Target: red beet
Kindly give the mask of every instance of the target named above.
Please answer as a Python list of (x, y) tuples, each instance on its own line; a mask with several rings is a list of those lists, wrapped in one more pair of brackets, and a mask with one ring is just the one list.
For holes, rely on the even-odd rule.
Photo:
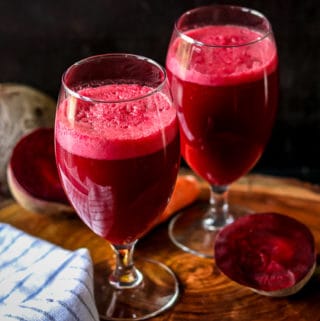
[(218, 233), (215, 244), (215, 256), (216, 264), (221, 271), (233, 281), (251, 288), (261, 294), (272, 296), (286, 296), (297, 292), (310, 278), (315, 268), (316, 262), (316, 255), (314, 238), (311, 232), (305, 225), (294, 219), (282, 214), (274, 213), (262, 213), (258, 214), (251, 214), (240, 218), (233, 223), (223, 229)]
[(20, 204), (26, 208), (33, 211), (47, 213), (68, 212), (73, 211), (69, 202), (63, 190), (59, 179), (55, 161), (54, 148), (54, 132), (53, 128), (38, 128), (25, 136), (15, 145), (7, 169), (8, 181), (9, 187), (13, 195)]

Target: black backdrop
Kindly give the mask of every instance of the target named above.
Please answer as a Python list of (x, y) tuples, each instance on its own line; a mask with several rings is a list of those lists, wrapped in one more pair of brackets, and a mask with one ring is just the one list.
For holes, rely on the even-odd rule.
[(281, 81), (279, 111), (272, 137), (262, 158), (254, 169), (256, 171), (285, 176), (293, 176), (320, 184), (320, 83), (317, 78), (320, 73), (319, 65), (320, 49), (320, 6), (317, 0), (276, 0), (234, 1), (148, 0), (34, 0), (30, 1), (18, 0), (0, 0), (0, 81), (22, 83), (33, 86), (56, 98), (59, 88), (61, 75), (67, 66), (86, 56), (108, 52), (130, 52), (148, 56), (163, 64), (174, 20), (183, 12), (196, 6), (218, 3), (229, 3), (251, 7), (264, 13), (269, 19), (273, 27), (279, 50)]

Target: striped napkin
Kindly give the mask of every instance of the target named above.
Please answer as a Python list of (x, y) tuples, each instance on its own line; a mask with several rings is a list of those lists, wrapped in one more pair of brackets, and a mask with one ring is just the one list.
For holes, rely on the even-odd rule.
[(34, 237), (7, 224), (0, 224), (0, 321), (7, 321), (81, 321), (98, 321), (99, 319), (93, 296), (93, 270), (91, 258), (87, 249), (81, 249), (74, 251), (69, 251), (40, 239)]

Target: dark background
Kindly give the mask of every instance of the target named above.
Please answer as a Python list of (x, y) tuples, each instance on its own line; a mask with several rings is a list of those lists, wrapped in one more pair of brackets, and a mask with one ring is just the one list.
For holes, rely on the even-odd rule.
[(320, 183), (320, 83), (317, 78), (320, 73), (319, 65), (320, 51), (320, 6), (317, 0), (280, 0), (230, 1), (148, 0), (70, 0), (58, 1), (34, 0), (30, 1), (16, 0), (0, 0), (0, 81), (23, 83), (39, 89), (56, 98), (58, 94), (61, 75), (67, 66), (84, 57), (107, 52), (127, 52), (139, 54), (152, 58), (163, 64), (174, 21), (183, 12), (196, 6), (217, 3), (223, 3), (247, 6), (260, 11), (268, 17), (273, 27), (278, 46), (280, 62), (280, 95), (279, 110), (272, 137), (262, 158), (253, 171), (284, 176), (291, 176), (316, 183)]

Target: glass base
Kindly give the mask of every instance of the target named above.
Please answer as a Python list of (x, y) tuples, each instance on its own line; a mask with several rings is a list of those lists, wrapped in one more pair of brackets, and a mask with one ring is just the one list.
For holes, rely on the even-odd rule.
[(227, 219), (219, 222), (213, 223), (213, 219), (208, 214), (211, 205), (207, 202), (199, 202), (192, 206), (187, 208), (178, 214), (170, 221), (169, 228), (169, 237), (175, 245), (185, 251), (201, 257), (210, 258), (214, 258), (214, 244), (216, 236), (220, 229), (236, 220), (239, 217), (251, 213), (249, 209), (237, 206), (229, 205), (229, 215)]
[(109, 282), (110, 268), (106, 262), (94, 265), (94, 279), (95, 299), (100, 318), (102, 320), (143, 320), (155, 316), (169, 308), (174, 304), (178, 297), (179, 293), (179, 289), (178, 282), (175, 275), (168, 267), (161, 263), (152, 260), (136, 258), (135, 261), (136, 268), (140, 271), (143, 276), (143, 280), (136, 287), (123, 289), (115, 289)]

